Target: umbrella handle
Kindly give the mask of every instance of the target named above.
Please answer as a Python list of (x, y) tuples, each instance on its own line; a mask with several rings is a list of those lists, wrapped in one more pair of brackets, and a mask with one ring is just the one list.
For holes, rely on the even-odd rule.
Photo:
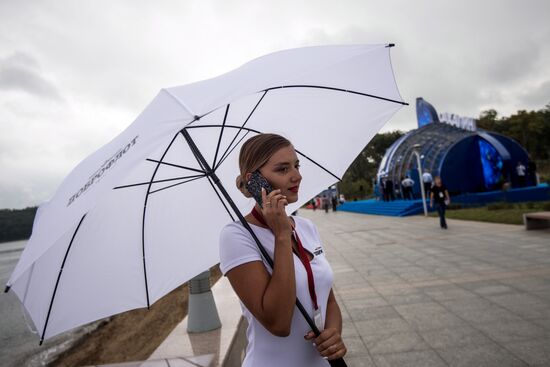
[(347, 365), (344, 360), (343, 358), (339, 358), (334, 360), (330, 360), (328, 361), (330, 365), (330, 366), (335, 367), (347, 367)]

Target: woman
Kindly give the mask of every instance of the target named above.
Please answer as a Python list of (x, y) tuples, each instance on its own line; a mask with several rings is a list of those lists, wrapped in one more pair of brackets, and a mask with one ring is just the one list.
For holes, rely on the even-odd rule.
[[(333, 274), (324, 254), (317, 228), (309, 219), (286, 216), (285, 205), (298, 201), (298, 192), (302, 177), (299, 171), (299, 161), (291, 143), (283, 137), (273, 134), (260, 134), (249, 139), (242, 146), (239, 158), (240, 174), (237, 178), (237, 186), (246, 197), (252, 197), (246, 188), (246, 183), (257, 169), (275, 189), (268, 194), (262, 189), (263, 208), (257, 204), (245, 218), (275, 263), (272, 270), (264, 262), (254, 240), (240, 222), (229, 223), (222, 231), (220, 237), (220, 267), (240, 299), (243, 313), (249, 324), (247, 331), (248, 345), (243, 366), (297, 366), (328, 366), (328, 360), (342, 357), (347, 351), (341, 337), (342, 327), (341, 313), (332, 291)], [(312, 318), (316, 318), (322, 332), (317, 338), (294, 305), (297, 296)], [(311, 268), (312, 280), (308, 281), (307, 264)]]
[(440, 221), (440, 227), (447, 230), (447, 226), (445, 218), (445, 212), (446, 206), (450, 204), (450, 197), (447, 188), (443, 184), (441, 180), (440, 176), (436, 176), (434, 186), (432, 186), (430, 194), (430, 207), (434, 208), (433, 207), (435, 201), (437, 211), (439, 215)]

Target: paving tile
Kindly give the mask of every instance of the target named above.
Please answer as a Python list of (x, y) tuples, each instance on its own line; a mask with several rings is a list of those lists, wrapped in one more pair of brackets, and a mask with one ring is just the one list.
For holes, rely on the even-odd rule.
[(427, 343), (433, 348), (440, 348), (438, 349), (470, 346), (477, 346), (485, 344), (491, 344), (494, 342), (479, 331), (465, 324), (461, 326), (437, 330), (419, 331), (420, 334)]
[(516, 356), (531, 365), (550, 366), (550, 341), (549, 337), (544, 339), (539, 339), (520, 342), (507, 343), (504, 347)]
[(425, 287), (421, 290), (436, 301), (442, 301), (458, 299), (471, 298), (477, 297), (477, 295), (469, 291), (459, 287), (455, 285), (446, 285), (442, 286), (435, 286)]
[(366, 320), (378, 319), (395, 318), (399, 318), (400, 316), (392, 306), (380, 306), (378, 307), (371, 307), (357, 308), (349, 310), (348, 311), (351, 317), (354, 322)]
[(412, 327), (404, 320), (400, 318), (390, 318), (388, 319), (377, 319), (355, 322), (355, 325), (360, 335), (366, 338), (368, 335), (379, 334), (384, 334), (390, 332), (402, 332), (413, 331)]
[(388, 303), (388, 304), (395, 305), (422, 303), (430, 302), (431, 298), (424, 293), (420, 291), (414, 290), (404, 290), (397, 294), (393, 294), (385, 295), (384, 297)]
[(541, 327), (526, 321), (520, 321), (518, 322), (514, 322), (506, 323), (500, 322), (485, 324), (482, 323), (474, 325), (475, 328), (481, 331), (497, 342), (502, 343), (539, 338), (543, 337), (547, 335), (547, 331)]
[(346, 337), (344, 340), (347, 350), (347, 355), (359, 357), (358, 356), (368, 355), (368, 351), (364, 343), (362, 338), (358, 336), (349, 336), (351, 337)]
[(399, 305), (395, 306), (398, 313), (414, 328), (420, 330), (441, 329), (459, 325), (464, 322), (440, 305), (432, 302), (433, 303), (424, 303), (405, 305)]
[(362, 309), (368, 307), (387, 306), (388, 302), (385, 299), (378, 295), (367, 295), (359, 299), (347, 299), (344, 301), (345, 305), (349, 312), (352, 312), (357, 309)]
[(432, 367), (445, 367), (447, 365), (436, 352), (429, 350), (425, 350), (421, 351), (416, 351), (401, 353), (382, 354), (372, 355), (377, 367), (409, 367), (413, 366)]
[(373, 334), (367, 334), (363, 339), (370, 353), (374, 354), (406, 352), (416, 350), (423, 350), (430, 349), (429, 345), (425, 342), (419, 334), (413, 331), (398, 331), (396, 332), (388, 332)]
[(550, 308), (547, 303), (534, 296), (524, 293), (513, 293), (515, 294), (510, 294), (486, 297), (490, 300), (513, 312), (519, 316), (527, 319), (538, 318), (550, 318)]
[(460, 348), (452, 348), (438, 349), (437, 352), (451, 367), (470, 367), (474, 366), (479, 367), (505, 367), (528, 366), (528, 364), (516, 357), (505, 349), (494, 344), (488, 344), (490, 345), (474, 346), (476, 347), (471, 346)]
[(346, 363), (349, 367), (376, 367), (370, 356), (366, 355), (360, 356), (347, 355), (344, 358), (344, 359)]

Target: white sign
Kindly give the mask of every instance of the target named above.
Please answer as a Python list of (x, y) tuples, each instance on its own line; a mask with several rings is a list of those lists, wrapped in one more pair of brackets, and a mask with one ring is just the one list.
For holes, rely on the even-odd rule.
[(449, 113), (440, 113), (439, 118), (440, 122), (446, 123), (457, 127), (463, 129), (472, 131), (476, 131), (476, 124), (475, 119), (467, 117), (462, 117), (458, 115)]

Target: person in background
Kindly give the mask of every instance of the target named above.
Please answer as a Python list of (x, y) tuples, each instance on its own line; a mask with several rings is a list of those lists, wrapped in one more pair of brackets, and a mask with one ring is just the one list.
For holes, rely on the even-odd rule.
[(393, 201), (395, 200), (394, 187), (393, 181), (388, 177), (387, 179), (386, 177), (386, 187), (388, 200)]
[(516, 172), (518, 179), (518, 187), (525, 187), (526, 183), (526, 168), (522, 163), (521, 161), (518, 161), (516, 168)]
[(447, 226), (445, 218), (445, 212), (446, 208), (450, 203), (450, 197), (447, 189), (445, 185), (444, 186), (441, 179), (438, 175), (435, 178), (435, 184), (432, 186), (430, 194), (430, 207), (433, 208), (435, 202), (436, 209), (438, 212), (440, 220), (440, 227), (443, 229), (447, 229)]
[(333, 212), (337, 211), (337, 207), (338, 201), (336, 195), (333, 195), (331, 199), (332, 204), (332, 208)]
[(423, 186), (424, 184), (424, 189), (426, 197), (430, 197), (430, 191), (433, 184), (433, 180), (432, 175), (426, 169), (422, 176)]
[(406, 178), (401, 181), (402, 189), (403, 187), (403, 192), (404, 200), (412, 200), (414, 199), (413, 194), (413, 187), (415, 182), (407, 175)]

